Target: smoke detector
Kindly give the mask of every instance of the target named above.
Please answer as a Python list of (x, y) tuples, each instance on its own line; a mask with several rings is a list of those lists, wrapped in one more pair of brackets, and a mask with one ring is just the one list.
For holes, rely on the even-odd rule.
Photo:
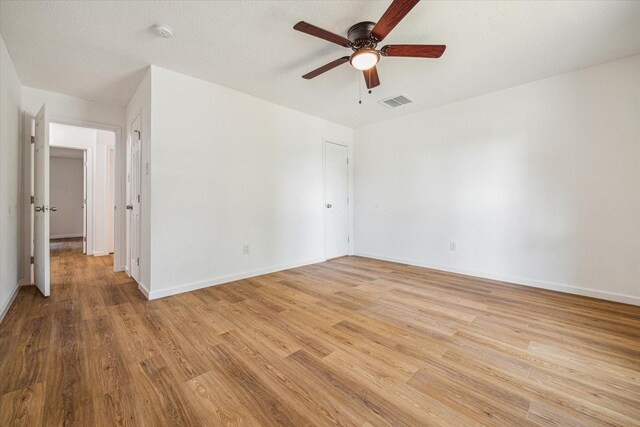
[(167, 39), (171, 38), (174, 34), (174, 30), (169, 26), (164, 24), (157, 24), (153, 27), (157, 34), (163, 38)]

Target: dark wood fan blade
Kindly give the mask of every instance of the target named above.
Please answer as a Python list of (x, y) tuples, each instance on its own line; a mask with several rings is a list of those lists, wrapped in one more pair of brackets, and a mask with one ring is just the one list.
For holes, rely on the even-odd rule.
[(446, 49), (446, 45), (386, 45), (380, 51), (381, 55), (392, 57), (409, 57), (432, 58), (440, 58)]
[(351, 45), (351, 41), (346, 38), (315, 26), (300, 20), (293, 28), (298, 31), (314, 36), (345, 47), (349, 47)]
[(344, 57), (340, 58), (329, 63), (310, 72), (302, 76), (302, 78), (307, 79), (311, 79), (349, 61), (349, 55)]
[(377, 70), (377, 66), (376, 68), (375, 66), (368, 70), (364, 70), (363, 72), (366, 84), (368, 89), (371, 89), (376, 87), (380, 85), (380, 82)]
[(420, 0), (394, 0), (374, 27), (371, 33), (371, 37), (378, 41), (378, 42), (384, 39), (393, 29), (409, 12)]

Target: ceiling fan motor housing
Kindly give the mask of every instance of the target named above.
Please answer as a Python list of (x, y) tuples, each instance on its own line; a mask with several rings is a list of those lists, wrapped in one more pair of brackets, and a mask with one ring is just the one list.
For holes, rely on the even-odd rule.
[(371, 32), (376, 24), (377, 23), (369, 21), (365, 21), (356, 24), (350, 27), (347, 34), (348, 39), (352, 41), (352, 49), (357, 50), (365, 48), (375, 49), (376, 43), (370, 36)]
[(341, 57), (302, 76), (305, 79), (309, 80), (348, 62), (356, 69), (362, 72), (368, 89), (381, 85), (378, 75), (377, 66), (382, 56), (420, 58), (439, 58), (446, 49), (445, 45), (408, 44), (396, 45), (387, 45), (377, 50), (377, 44), (382, 42), (389, 34), (421, 0), (393, 0), (378, 22), (364, 21), (357, 23), (349, 28), (345, 37), (303, 21), (296, 23), (293, 29), (338, 45), (344, 48), (350, 48), (354, 51), (351, 55)]

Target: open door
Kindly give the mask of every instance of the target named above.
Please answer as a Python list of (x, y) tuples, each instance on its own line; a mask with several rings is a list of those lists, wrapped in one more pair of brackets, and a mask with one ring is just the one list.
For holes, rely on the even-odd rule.
[(45, 104), (35, 117), (34, 166), (34, 256), (35, 284), (46, 298), (50, 294), (50, 240), (49, 181), (50, 177), (49, 130), (49, 120)]
[(127, 208), (129, 215), (130, 233), (129, 237), (130, 257), (129, 263), (130, 267), (130, 275), (140, 284), (140, 205), (141, 159), (141, 145), (140, 116), (138, 116), (132, 124), (130, 160), (131, 173), (130, 180), (130, 190), (129, 194), (130, 198)]
[(83, 214), (83, 254), (87, 255), (87, 152), (85, 149), (83, 152), (83, 198), (82, 202)]

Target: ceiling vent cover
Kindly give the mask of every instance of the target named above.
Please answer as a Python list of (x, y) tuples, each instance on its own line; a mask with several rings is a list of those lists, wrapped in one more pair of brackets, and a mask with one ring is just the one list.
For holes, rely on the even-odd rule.
[(413, 102), (405, 95), (397, 95), (399, 96), (395, 96), (378, 101), (389, 108), (396, 108)]

